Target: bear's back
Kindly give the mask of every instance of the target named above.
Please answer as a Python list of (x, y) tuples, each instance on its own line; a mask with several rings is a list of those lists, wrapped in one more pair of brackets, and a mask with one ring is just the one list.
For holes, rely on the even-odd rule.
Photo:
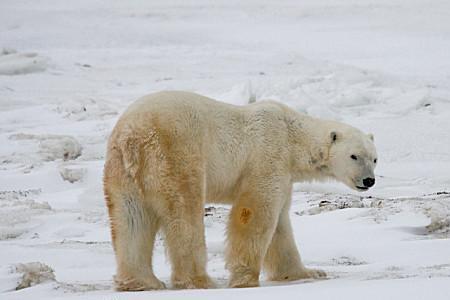
[(194, 157), (202, 159), (207, 176), (209, 197), (221, 202), (226, 201), (238, 178), (242, 177), (242, 172), (250, 165), (260, 164), (269, 150), (275, 152), (286, 151), (284, 115), (283, 108), (274, 102), (260, 102), (243, 106), (237, 106), (217, 101), (194, 93), (177, 91), (165, 91), (145, 96), (139, 99), (128, 108), (118, 121), (112, 135), (111, 142), (123, 141), (119, 148), (128, 151), (123, 147), (136, 148), (133, 143), (141, 144), (145, 143), (152, 144), (157, 140), (163, 143), (163, 151), (180, 151), (185, 153), (183, 157), (188, 160)]

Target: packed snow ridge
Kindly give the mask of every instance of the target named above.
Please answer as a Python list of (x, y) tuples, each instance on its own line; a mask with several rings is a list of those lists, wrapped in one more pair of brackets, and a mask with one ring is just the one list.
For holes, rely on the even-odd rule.
[(0, 52), (0, 75), (19, 75), (46, 71), (48, 63), (48, 59), (44, 57), (40, 56), (36, 53), (29, 52), (23, 53), (18, 53), (15, 49), (3, 48)]

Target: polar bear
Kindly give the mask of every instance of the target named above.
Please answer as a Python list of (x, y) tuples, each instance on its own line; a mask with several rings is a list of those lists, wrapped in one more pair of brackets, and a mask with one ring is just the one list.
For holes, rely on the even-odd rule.
[(212, 288), (213, 283), (206, 271), (207, 256), (203, 224), (204, 206), (206, 202), (232, 204), (227, 230), (226, 266), (230, 273), (229, 287), (258, 287), (260, 271), (263, 267), (269, 279), (277, 281), (324, 277), (325, 272), (307, 268), (303, 265), (295, 243), (289, 215), (293, 182), (335, 179), (358, 191), (365, 191), (375, 184), (374, 170), (377, 158), (373, 137), (345, 124), (314, 118), (297, 112), (282, 104), (271, 101), (263, 101), (244, 106), (236, 106), (216, 101), (194, 93), (175, 91), (165, 91), (145, 96), (130, 106), (118, 121), (109, 139), (104, 170), (104, 191), (109, 213), (112, 239), (117, 265), (115, 284), (118, 290), (148, 290), (165, 288), (164, 284), (153, 274), (152, 253), (156, 233), (161, 230), (165, 238), (165, 244), (172, 269), (171, 281), (175, 288)]

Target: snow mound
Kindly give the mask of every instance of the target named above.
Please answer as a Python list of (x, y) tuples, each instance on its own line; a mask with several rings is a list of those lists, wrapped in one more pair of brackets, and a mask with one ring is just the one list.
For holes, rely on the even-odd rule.
[(36, 53), (17, 53), (17, 51), (13, 49), (8, 49), (4, 48), (0, 53), (0, 75), (15, 75), (26, 74), (45, 71), (48, 65), (48, 59), (44, 57), (40, 56)]
[(87, 170), (88, 169), (77, 166), (62, 166), (59, 168), (59, 172), (63, 180), (73, 183), (77, 182), (82, 181), (85, 176), (87, 172)]
[(374, 72), (349, 66), (329, 63), (317, 62), (312, 63), (304, 58), (300, 63), (303, 67), (302, 72), (294, 77), (289, 77), (284, 80), (272, 77), (262, 78), (255, 78), (244, 83), (236, 84), (227, 92), (219, 94), (211, 94), (210, 96), (230, 102), (234, 102), (239, 99), (239, 104), (256, 102), (263, 100), (274, 100), (282, 102), (299, 111), (317, 117), (338, 120), (342, 120), (344, 116), (377, 115), (381, 113), (391, 116), (406, 115), (418, 111), (432, 111), (434, 107), (445, 101), (437, 97), (430, 86), (409, 83)]
[(82, 152), (82, 148), (78, 141), (74, 138), (70, 136), (47, 136), (40, 141), (41, 154), (45, 156), (45, 160), (50, 161), (58, 159), (69, 160), (75, 159), (80, 156)]
[(427, 232), (430, 234), (435, 234), (444, 237), (450, 237), (450, 193), (446, 192), (441, 192), (436, 194), (436, 197), (432, 198), (433, 203), (427, 203), (427, 206), (425, 208), (425, 213), (430, 219), (430, 224), (426, 226)]
[(107, 119), (115, 117), (118, 115), (117, 104), (111, 103), (109, 101), (101, 99), (100, 101), (97, 99), (87, 98), (89, 99), (77, 99), (77, 101), (66, 101), (56, 106), (57, 107), (53, 110), (65, 118), (76, 121)]
[(55, 281), (55, 277), (53, 269), (47, 265), (39, 262), (29, 262), (31, 263), (18, 264), (14, 266), (13, 272), (17, 273), (21, 273), (23, 274), (20, 281), (17, 286), (16, 290), (27, 288), (38, 284), (51, 281)]
[(358, 217), (370, 217), (376, 223), (386, 222), (392, 216), (404, 212), (418, 213), (426, 216), (431, 222), (419, 230), (415, 230), (414, 233), (420, 235), (432, 238), (448, 238), (450, 235), (450, 192), (438, 192), (426, 195), (411, 197), (383, 198), (370, 196), (364, 197), (348, 194), (349, 195), (323, 194), (307, 193), (310, 199), (306, 207), (299, 211), (293, 212), (297, 215), (316, 215), (341, 209), (353, 208), (366, 209)]
[(430, 224), (426, 226), (427, 229), (429, 233), (450, 233), (450, 220), (449, 216), (447, 216), (443, 218), (437, 217), (432, 217), (431, 220)]
[(45, 161), (53, 161), (59, 159), (68, 160), (72, 160), (78, 158), (82, 153), (82, 146), (74, 137), (66, 135), (37, 135), (20, 133), (18, 134), (14, 134), (9, 137), (10, 140), (35, 140), (39, 141), (39, 153)]
[(26, 190), (24, 191), (0, 191), (0, 240), (13, 239), (19, 237), (40, 224), (34, 217), (42, 215), (51, 211), (50, 205), (46, 202), (40, 203), (31, 198), (38, 195), (42, 192), (39, 190)]
[(384, 204), (384, 200), (380, 198), (372, 197), (364, 197), (353, 195), (347, 195), (319, 194), (310, 202), (310, 206), (306, 209), (299, 212), (294, 212), (298, 215), (316, 215), (321, 213), (328, 212), (340, 209), (355, 208), (381, 208)]

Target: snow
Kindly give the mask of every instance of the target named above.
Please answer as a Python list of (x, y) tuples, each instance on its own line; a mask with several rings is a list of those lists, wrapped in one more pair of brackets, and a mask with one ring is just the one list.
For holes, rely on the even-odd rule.
[[(1, 0), (0, 9), (0, 299), (60, 299), (172, 299), (177, 297), (189, 299), (269, 299), (274, 298), (343, 299), (450, 299), (450, 134), (450, 3), (446, 1), (400, 0), (341, 0), (270, 1), (266, 0), (111, 1)], [(218, 289), (179, 291), (170, 290), (120, 294), (111, 288), (115, 265), (102, 191), (101, 178), (106, 140), (120, 113), (133, 101), (144, 94), (165, 89), (190, 90), (238, 105), (269, 98), (281, 101), (300, 111), (316, 116), (343, 121), (374, 134), (379, 156), (376, 187), (360, 195), (337, 183), (296, 184), (291, 215), (297, 243), (306, 266), (325, 269), (328, 280), (281, 283), (268, 282), (263, 275), (260, 288), (226, 289), (228, 277), (223, 261), (224, 235), (228, 206), (209, 208), (205, 218), (208, 252), (208, 271), (218, 285)], [(154, 256), (155, 274), (169, 286), (170, 267), (165, 257), (162, 238), (158, 238)], [(30, 286), (17, 290), (26, 274)]]
[(47, 66), (47, 62), (45, 58), (39, 56), (35, 53), (16, 53), (16, 50), (12, 49), (3, 49), (0, 55), (0, 75), (11, 75), (26, 74), (36, 72), (45, 71)]

